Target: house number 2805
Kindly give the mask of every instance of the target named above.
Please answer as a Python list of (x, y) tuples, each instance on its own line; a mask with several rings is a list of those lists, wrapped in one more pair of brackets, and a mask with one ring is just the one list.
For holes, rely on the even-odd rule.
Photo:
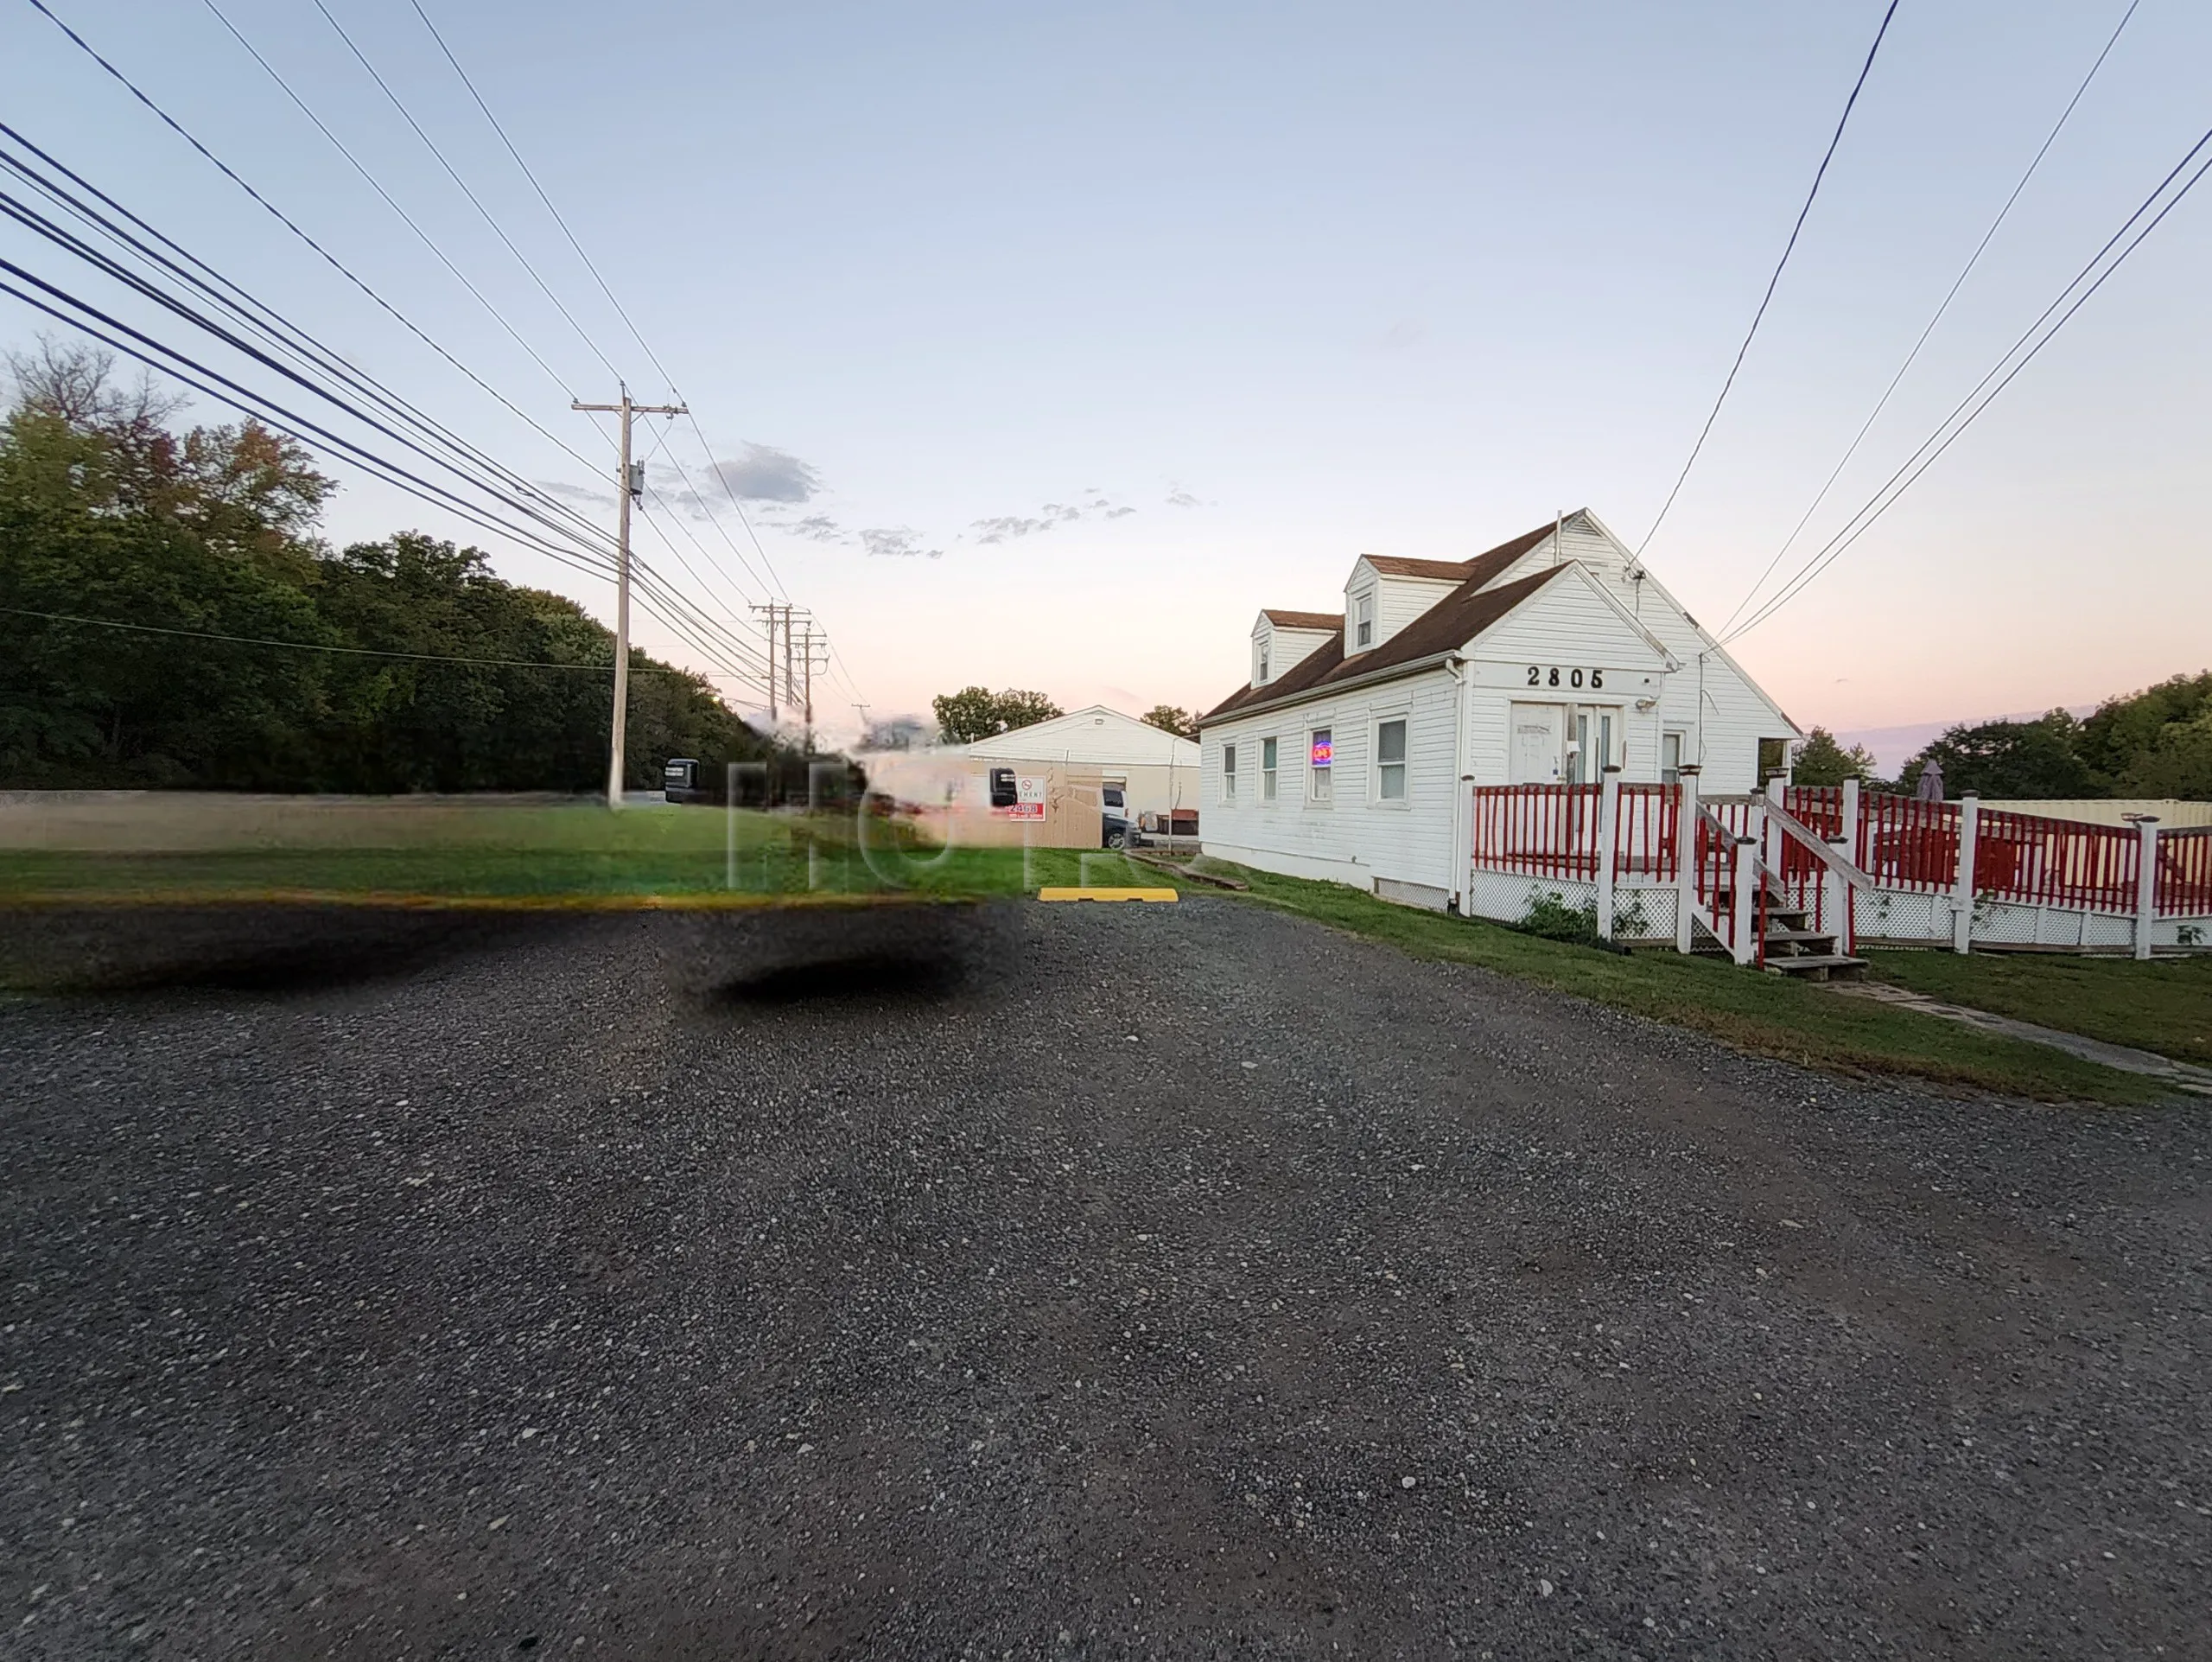
[(1532, 687), (1541, 686), (1602, 689), (1604, 672), (1600, 669), (1573, 668), (1564, 670), (1555, 666), (1543, 667), (1529, 665), (1526, 669), (1526, 685)]

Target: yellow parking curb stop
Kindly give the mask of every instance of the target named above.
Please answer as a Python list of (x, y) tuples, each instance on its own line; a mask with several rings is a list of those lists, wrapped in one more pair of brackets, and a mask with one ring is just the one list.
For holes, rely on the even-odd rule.
[(1038, 898), (1043, 901), (1078, 901), (1173, 902), (1179, 900), (1178, 891), (1172, 888), (1049, 886), (1039, 888)]

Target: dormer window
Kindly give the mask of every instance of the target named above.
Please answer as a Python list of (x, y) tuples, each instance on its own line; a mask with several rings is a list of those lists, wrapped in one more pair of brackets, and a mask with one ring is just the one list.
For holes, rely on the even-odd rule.
[(1355, 602), (1355, 632), (1354, 652), (1363, 652), (1374, 645), (1374, 595), (1370, 593), (1359, 596)]
[(1259, 646), (1255, 685), (1263, 685), (1269, 679), (1269, 657), (1268, 646), (1264, 642)]

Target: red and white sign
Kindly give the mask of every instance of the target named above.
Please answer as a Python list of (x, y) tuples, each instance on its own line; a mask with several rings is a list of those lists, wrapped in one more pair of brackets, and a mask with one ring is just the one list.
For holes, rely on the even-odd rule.
[(1045, 818), (1047, 781), (1044, 776), (1016, 775), (1017, 801), (1014, 806), (995, 811), (1002, 817), (1009, 819), (1041, 821)]

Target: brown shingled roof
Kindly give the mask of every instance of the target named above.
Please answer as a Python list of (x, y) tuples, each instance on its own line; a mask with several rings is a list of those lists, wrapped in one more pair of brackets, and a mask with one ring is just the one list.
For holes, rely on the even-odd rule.
[(1342, 613), (1332, 614), (1262, 608), (1262, 614), (1279, 627), (1300, 630), (1341, 631), (1344, 620)]
[[(1436, 562), (1368, 555), (1361, 557), (1385, 575), (1450, 576), (1459, 585), (1412, 623), (1377, 647), (1348, 660), (1343, 656), (1342, 614), (1265, 613), (1278, 623), (1289, 617), (1313, 617), (1338, 635), (1262, 689), (1246, 685), (1199, 718), (1202, 723), (1258, 702), (1269, 702), (1308, 690), (1328, 681), (1408, 662), (1462, 645), (1510, 609), (1560, 569), (1555, 567), (1498, 590), (1485, 589), (1517, 561), (1554, 533), (1549, 522), (1462, 563)], [(1471, 603), (1494, 595), (1511, 595), (1503, 607), (1495, 611)], [(1440, 644), (1427, 644), (1440, 634), (1452, 636)]]
[(1427, 659), (1465, 646), (1568, 568), (1561, 565), (1548, 567), (1512, 583), (1487, 589), (1478, 586), (1487, 579), (1479, 570), (1381, 646), (1348, 659), (1343, 655), (1341, 636), (1318, 649), (1281, 678), (1256, 689), (1248, 685), (1199, 718), (1201, 725), (1256, 704), (1270, 704), (1350, 679)]
[(1360, 557), (1382, 575), (1459, 582), (1468, 575), (1469, 563), (1440, 561), (1367, 554)]

